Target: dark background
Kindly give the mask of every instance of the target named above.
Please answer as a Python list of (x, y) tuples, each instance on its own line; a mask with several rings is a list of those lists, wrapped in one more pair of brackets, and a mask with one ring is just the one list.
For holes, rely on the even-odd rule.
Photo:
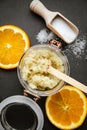
[[(35, 14), (30, 11), (29, 7), (31, 0), (0, 0), (0, 26), (3, 25), (8, 24), (12, 24), (20, 27), (27, 33), (30, 38), (31, 44), (31, 46), (37, 44), (36, 36), (41, 29), (46, 28), (46, 26), (44, 21), (42, 18)], [(41, 0), (43, 3), (49, 10), (54, 11), (58, 11), (61, 13), (71, 21), (79, 28), (80, 32), (79, 36), (80, 35), (86, 35), (87, 37), (87, 0)], [(20, 83), (19, 82), (16, 69), (12, 70), (6, 70), (0, 69), (0, 102), (6, 98), (13, 95), (23, 95), (23, 89)], [(70, 75), (74, 78), (86, 85), (87, 85), (87, 58), (85, 61), (84, 58), (80, 59), (75, 59), (73, 55), (72, 54), (72, 59), (70, 55), (67, 55), (69, 60), (70, 66)], [(41, 108), (44, 114), (45, 121), (43, 130), (57, 130), (57, 128), (51, 124), (47, 118), (45, 111), (45, 98), (41, 98), (41, 100), (37, 102)], [(77, 129), (78, 130), (86, 130), (87, 128), (87, 117), (86, 119), (82, 126)]]

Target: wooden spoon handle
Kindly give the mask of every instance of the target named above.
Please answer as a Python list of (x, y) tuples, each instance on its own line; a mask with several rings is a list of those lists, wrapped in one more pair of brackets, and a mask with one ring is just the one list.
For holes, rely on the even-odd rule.
[(43, 3), (38, 0), (33, 0), (30, 5), (30, 9), (35, 13), (39, 15), (45, 20), (47, 26), (51, 21), (52, 19), (53, 21), (53, 18), (59, 13), (57, 12), (53, 12), (47, 9), (43, 4), (41, 4)]
[(48, 72), (53, 75), (60, 79), (61, 79), (66, 82), (72, 85), (86, 93), (87, 93), (87, 86), (86, 86), (78, 81), (63, 73), (57, 70), (51, 66), (49, 66)]

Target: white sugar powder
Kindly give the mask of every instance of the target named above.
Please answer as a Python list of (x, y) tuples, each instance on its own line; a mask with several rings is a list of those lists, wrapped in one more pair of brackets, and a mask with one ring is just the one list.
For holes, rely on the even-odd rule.
[[(64, 53), (67, 55), (73, 54), (71, 55), (75, 56), (75, 58), (81, 59), (84, 55), (84, 59), (87, 59), (87, 53), (86, 48), (87, 44), (86, 46), (87, 43), (86, 36), (79, 36), (74, 42), (74, 43), (66, 45), (66, 47), (64, 49)], [(51, 32), (47, 29), (43, 29), (37, 34), (36, 38), (38, 41), (38, 42), (42, 44), (43, 43), (47, 43), (47, 41), (48, 41), (54, 38), (54, 39), (58, 37), (53, 33)]]

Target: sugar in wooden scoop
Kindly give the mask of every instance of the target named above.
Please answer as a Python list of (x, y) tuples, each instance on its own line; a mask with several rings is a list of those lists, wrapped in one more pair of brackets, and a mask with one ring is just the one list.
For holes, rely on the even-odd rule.
[(69, 25), (70, 24), (66, 24), (68, 23), (60, 17), (56, 17), (51, 23), (51, 24), (58, 33), (59, 31), (59, 35), (60, 33), (62, 37), (69, 42), (70, 42), (74, 41), (72, 40), (75, 39), (76, 35), (75, 33)]
[(58, 12), (53, 12), (49, 10), (38, 0), (33, 0), (30, 5), (30, 9), (35, 13), (39, 15), (45, 20), (46, 24), (47, 27), (58, 36), (67, 43), (70, 43), (74, 41), (78, 35), (79, 31), (77, 27), (70, 21), (61, 14)]

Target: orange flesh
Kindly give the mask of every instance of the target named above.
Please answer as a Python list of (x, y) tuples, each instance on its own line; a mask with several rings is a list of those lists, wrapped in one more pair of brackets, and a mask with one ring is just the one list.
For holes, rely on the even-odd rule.
[[(70, 91), (65, 89), (65, 90), (62, 91), (52, 96), (52, 97), (49, 103), (48, 104), (48, 108), (50, 108), (50, 115), (52, 115), (53, 120), (54, 120), (59, 123), (60, 123), (65, 126), (65, 125), (69, 125), (73, 122), (75, 123), (79, 121), (81, 116), (83, 112), (83, 106), (82, 108), (83, 104), (83, 100), (80, 98), (79, 94), (74, 91)], [(58, 98), (58, 103), (57, 101)], [(65, 94), (66, 92), (66, 96)]]
[[(15, 35), (14, 32), (14, 31), (10, 29), (7, 29), (2, 32), (0, 30), (0, 38), (1, 36), (0, 41), (0, 49), (1, 47), (0, 52), (0, 62), (4, 64), (9, 64), (10, 63), (14, 64), (15, 63), (19, 61), (17, 60), (19, 60), (21, 55), (23, 54), (25, 46), (25, 42), (22, 37), (21, 34), (16, 33)], [(9, 36), (7, 35), (9, 32)], [(14, 53), (15, 52), (17, 53)]]

